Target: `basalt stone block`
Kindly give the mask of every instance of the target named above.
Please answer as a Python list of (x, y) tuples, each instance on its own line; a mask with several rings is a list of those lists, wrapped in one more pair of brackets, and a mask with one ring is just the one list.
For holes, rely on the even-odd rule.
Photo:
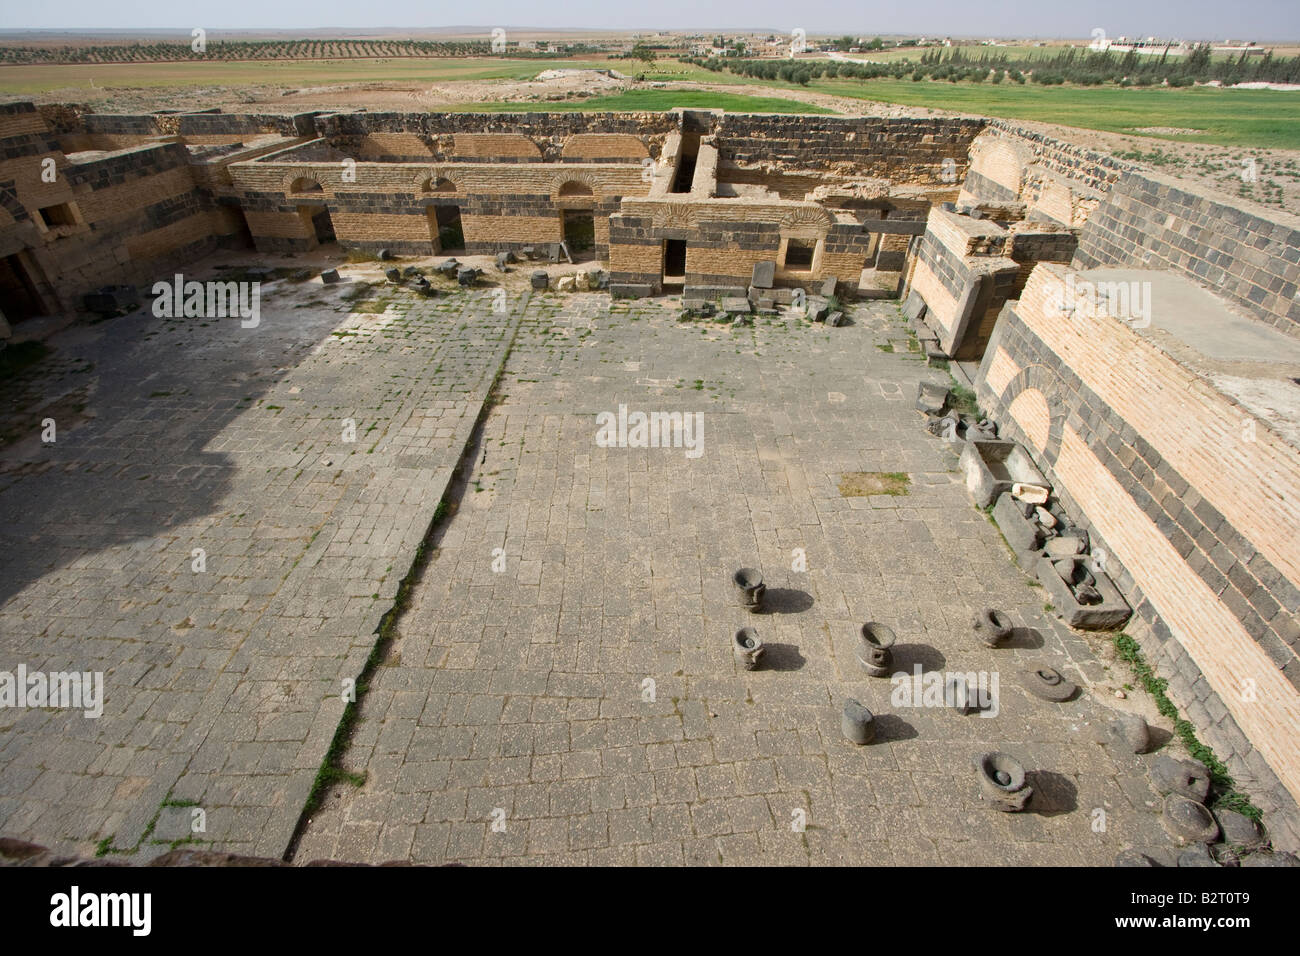
[(927, 308), (925, 303), (918, 293), (912, 290), (909, 294), (903, 306), (903, 313), (908, 320), (914, 322), (924, 317)]
[(454, 257), (441, 263), (435, 267), (436, 271), (445, 276), (450, 276), (455, 275), (460, 267), (460, 263)]
[(872, 742), (875, 737), (874, 717), (870, 710), (862, 705), (855, 699), (850, 698), (845, 701), (842, 711), (842, 732), (847, 740), (857, 745), (865, 745)]
[(1016, 483), (1024, 483), (1050, 487), (1025, 450), (1015, 442), (997, 440), (993, 441), (968, 441), (961, 452), (960, 461), (968, 489), (978, 507), (983, 508), (995, 502), (998, 496), (1011, 490)]
[(333, 284), (340, 281), (340, 275), (336, 269), (329, 269), (331, 270), (326, 270), (321, 273), (321, 279), (324, 284)]
[(1220, 867), (1221, 865), (1212, 854), (1208, 845), (1203, 843), (1197, 843), (1181, 851), (1177, 859), (1177, 866), (1181, 868), (1204, 867)]
[(525, 246), (521, 248), (520, 253), (525, 259), (530, 260), (534, 259), (536, 256), (536, 251), (534, 246)]
[(1144, 718), (1139, 715), (1130, 713), (1121, 713), (1104, 725), (1102, 732), (1102, 741), (1110, 744), (1123, 752), (1141, 754), (1150, 749), (1151, 743), (1150, 730)]
[(549, 285), (549, 276), (545, 271), (539, 270), (533, 272), (530, 277), (530, 285), (533, 290), (546, 290)]
[(618, 298), (645, 298), (653, 295), (653, 286), (648, 283), (611, 283), (609, 289), (612, 296)]
[(826, 322), (827, 326), (832, 327), (839, 327), (843, 325), (845, 321), (844, 313), (837, 311), (829, 313)]
[(1086, 550), (1087, 542), (1080, 536), (1072, 534), (1065, 534), (1048, 539), (1044, 544), (1043, 549), (1046, 555), (1052, 558), (1060, 558), (1071, 557), (1082, 554)]
[(1025, 517), (1022, 505), (1008, 493), (1002, 493), (998, 497), (993, 510), (993, 517), (1005, 539), (1014, 552), (1021, 567), (1032, 573), (1046, 533), (1037, 522)]
[(391, 283), (399, 284), (404, 280), (400, 270), (396, 268), (390, 268), (385, 270), (385, 276)]
[(1165, 799), (1162, 812), (1161, 820), (1167, 832), (1182, 845), (1197, 843), (1211, 843), (1217, 840), (1220, 834), (1219, 826), (1208, 809), (1199, 802), (1176, 793), (1170, 793)]
[(936, 383), (923, 381), (918, 385), (918, 393), (915, 406), (918, 410), (927, 415), (941, 415), (948, 403), (950, 392), (948, 387)]
[(830, 312), (829, 303), (826, 299), (818, 296), (810, 296), (807, 300), (807, 307), (808, 317), (815, 322), (820, 322), (825, 321)]
[(721, 311), (731, 315), (746, 315), (750, 314), (752, 306), (747, 298), (735, 297), (727, 297), (722, 299), (721, 304)]
[[(1114, 630), (1123, 626), (1132, 614), (1132, 610), (1109, 577), (1101, 571), (1090, 571), (1093, 582), (1090, 586), (1099, 599), (1094, 603), (1084, 603), (1066, 582), (1048, 557), (1040, 555), (1035, 565), (1035, 574), (1049, 596), (1050, 602), (1067, 625), (1080, 630)], [(1074, 556), (1073, 562), (1087, 562), (1086, 556)]]
[(495, 258), (495, 266), (498, 271), (504, 272), (508, 271), (508, 265), (510, 261), (509, 253), (498, 253)]
[(1249, 817), (1231, 810), (1219, 810), (1215, 814), (1223, 834), (1224, 842), (1247, 851), (1257, 849), (1265, 843), (1265, 836), (1259, 824)]
[(458, 284), (462, 286), (471, 286), (475, 284), (479, 277), (479, 270), (469, 267), (462, 267), (457, 270), (456, 277)]
[(1148, 773), (1149, 780), (1157, 792), (1163, 795), (1177, 794), (1202, 803), (1208, 795), (1211, 780), (1208, 768), (1198, 761), (1179, 759), (1167, 754), (1161, 754), (1153, 761)]
[(772, 261), (765, 261), (754, 264), (752, 272), (751, 286), (761, 289), (772, 289), (774, 282), (776, 263)]

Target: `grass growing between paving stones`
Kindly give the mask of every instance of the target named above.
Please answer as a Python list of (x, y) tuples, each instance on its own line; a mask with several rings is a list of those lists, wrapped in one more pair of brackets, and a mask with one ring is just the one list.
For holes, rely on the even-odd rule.
[(434, 512), (424, 536), (416, 550), (409, 569), (400, 582), (392, 606), (383, 614), (375, 632), (377, 639), (357, 678), (353, 698), (346, 705), (338, 726), (316, 776), (283, 859), (291, 862), (311, 816), (320, 808), (330, 788), (337, 783), (344, 782), (360, 788), (366, 781), (366, 774), (346, 770), (342, 765), (358, 721), (362, 704), (376, 671), (389, 662), (389, 653), (396, 636), (396, 623), (409, 608), (412, 590), (431, 560), (437, 560), (438, 548), (434, 544), (445, 524), (456, 512), (459, 498), (464, 495), (464, 485), (472, 471), (486, 421), (490, 413), (501, 401), (500, 387), (505, 368), (514, 345), (528, 300), (526, 294), (519, 307), (519, 318), (508, 341), (447, 487)]
[(910, 477), (905, 473), (867, 472), (842, 473), (838, 487), (842, 497), (863, 497), (875, 495), (904, 496), (909, 494)]
[(1200, 741), (1192, 724), (1181, 716), (1177, 707), (1166, 695), (1167, 680), (1157, 676), (1146, 660), (1136, 640), (1121, 631), (1114, 636), (1113, 643), (1120, 658), (1128, 663), (1138, 681), (1154, 700), (1159, 713), (1173, 721), (1175, 735), (1182, 740), (1192, 758), (1204, 764), (1209, 771), (1216, 792), (1211, 802), (1212, 808), (1236, 811), (1259, 823), (1263, 812), (1251, 802), (1249, 797), (1238, 790), (1226, 767), (1209, 746)]
[(156, 846), (167, 846), (171, 851), (185, 845), (206, 844), (210, 849), (215, 845), (214, 841), (199, 840), (194, 832), (183, 838), (168, 841), (150, 839), (165, 808), (200, 808), (198, 801), (191, 800), (173, 799), (171, 790), (160, 803), (137, 842), (132, 846), (125, 848), (117, 848), (113, 846), (116, 833), (105, 837), (97, 843), (94, 856), (99, 859), (112, 855), (130, 856), (136, 854), (145, 843)]

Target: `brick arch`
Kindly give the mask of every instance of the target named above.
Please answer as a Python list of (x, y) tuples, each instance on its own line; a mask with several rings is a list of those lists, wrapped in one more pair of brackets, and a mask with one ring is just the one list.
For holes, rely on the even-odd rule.
[(1022, 147), (1009, 143), (996, 134), (986, 133), (978, 137), (970, 150), (968, 170), (1013, 193), (1019, 198), (1024, 188), (1025, 168), (1032, 162), (1032, 155)]
[[(1059, 452), (1065, 419), (1061, 403), (1056, 400), (1060, 392), (1059, 378), (1046, 366), (1035, 364), (1023, 368), (1009, 381), (1000, 398), (1005, 414), (1003, 420), (999, 422), (1001, 435), (1009, 425), (1019, 431), (1036, 452), (1041, 464), (1049, 468), (1053, 465)], [(1015, 407), (1029, 420), (1023, 425), (1011, 416)]]
[[(557, 174), (553, 177), (550, 188), (550, 193), (553, 200), (564, 198), (583, 198), (592, 199), (596, 198), (597, 184), (594, 178), (590, 174), (579, 171), (566, 171)], [(590, 192), (588, 193), (563, 193), (564, 188), (572, 184), (577, 184)]]
[[(281, 189), (287, 195), (317, 195), (333, 191), (326, 189), (326, 185), (322, 180), (326, 179), (318, 171), (312, 170), (310, 171), (295, 171), (287, 174), (282, 178)], [(302, 180), (309, 180), (321, 188), (319, 193), (314, 191), (310, 193), (294, 190), (294, 184)]]

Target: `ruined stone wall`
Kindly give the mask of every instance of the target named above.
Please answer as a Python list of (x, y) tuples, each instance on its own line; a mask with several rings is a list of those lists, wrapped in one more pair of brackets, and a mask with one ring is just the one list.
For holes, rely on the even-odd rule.
[[(870, 233), (856, 222), (842, 222), (831, 212), (811, 202), (716, 199), (672, 195), (663, 197), (627, 198), (621, 203), (622, 220), (611, 226), (610, 255), (611, 285), (661, 288), (662, 246), (667, 239), (686, 241), (686, 286), (744, 292), (751, 281), (754, 264), (774, 260), (777, 284), (799, 284), (835, 276), (855, 290), (870, 246)], [(817, 244), (811, 270), (789, 271), (783, 267), (786, 243), (793, 238)]]
[(314, 135), (313, 113), (271, 114), (201, 112), (165, 114), (108, 114), (86, 113), (79, 116), (75, 123), (67, 123), (59, 130), (60, 142), (65, 152), (88, 150), (114, 150), (143, 144), (160, 137), (179, 137), (190, 145), (222, 145), (244, 142), (258, 136), (271, 135), (302, 137)]
[(1206, 287), (1283, 331), (1300, 333), (1300, 218), (1187, 187), (1157, 174), (1129, 172), (1116, 184), (1082, 233), (1074, 262), (1080, 268), (1132, 264), (1174, 271)]
[(916, 256), (910, 287), (926, 304), (925, 324), (938, 336), (940, 348), (946, 353), (962, 359), (979, 357), (1003, 303), (1014, 294), (1019, 267), (1007, 254), (1011, 244), (1011, 233), (988, 220), (975, 220), (936, 208), (931, 210)]
[[(150, 283), (166, 271), (216, 248), (222, 234), (231, 231), (231, 225), (195, 182), (186, 149), (178, 144), (162, 144), (129, 149), (81, 161), (70, 161), (59, 151), (42, 115), (27, 104), (13, 104), (0, 110), (0, 180), (13, 179), (13, 196), (30, 215), (19, 223), (10, 213), (8, 226), (0, 227), (0, 245), (7, 254), (24, 248), (32, 258), (33, 278), (50, 300), (46, 307), (78, 310), (82, 294), (105, 284)], [(69, 222), (51, 226), (40, 213), (40, 209), (55, 210)], [(46, 182), (41, 176), (46, 158), (54, 161), (54, 182)]]
[(899, 184), (958, 183), (967, 169), (967, 156), (973, 139), (985, 127), (985, 120), (970, 119), (790, 116), (727, 113), (717, 123), (716, 132), (723, 165), (785, 164), (800, 169), (844, 172), (888, 179)]
[[(622, 197), (642, 195), (649, 189), (638, 165), (485, 164), (358, 163), (347, 171), (341, 162), (292, 163), (273, 158), (231, 164), (227, 169), (258, 248), (268, 252), (301, 251), (315, 244), (310, 224), (299, 212), (301, 206), (322, 203), (329, 211), (338, 241), (346, 247), (374, 251), (384, 248), (407, 254), (431, 255), (436, 228), (429, 223), (429, 206), (452, 205), (459, 207), (467, 254), (485, 254), (562, 240), (562, 210), (590, 210), (594, 219), (597, 256), (608, 254), (610, 215), (618, 210)], [(319, 193), (294, 193), (293, 186), (298, 180), (309, 180), (323, 187)]]
[(1127, 324), (1113, 318), (1063, 313), (1065, 267), (1042, 264), (998, 322), (976, 380), (980, 406), (999, 421), (1001, 434), (1022, 443), (1054, 486), (1068, 512), (1091, 532), (1094, 553), (1105, 552), (1106, 568), (1142, 622), (1130, 626), (1152, 664), (1169, 680), (1169, 694), (1237, 779), (1257, 794), (1279, 848), (1294, 849), (1300, 840), (1300, 757), (1293, 743), (1300, 722), (1300, 631), (1295, 612), (1300, 605), (1300, 555), (1293, 530), (1300, 522), (1300, 456), (1260, 418), (1251, 441), (1244, 440), (1241, 422), (1256, 418)]
[(1105, 195), (1132, 165), (1102, 153), (1055, 139), (1001, 120), (991, 120), (987, 129), (972, 142), (969, 164), (958, 199), (958, 204), (1025, 202), (1029, 219), (1048, 219), (1066, 226), (1082, 227)]
[[(590, 162), (637, 161), (646, 156), (657, 157), (665, 137), (680, 126), (678, 113), (556, 113), (340, 113), (320, 115), (314, 120), (318, 134), (357, 160), (384, 158), (397, 161), (482, 162), (519, 161), (586, 163)], [(632, 142), (640, 143), (640, 153)]]

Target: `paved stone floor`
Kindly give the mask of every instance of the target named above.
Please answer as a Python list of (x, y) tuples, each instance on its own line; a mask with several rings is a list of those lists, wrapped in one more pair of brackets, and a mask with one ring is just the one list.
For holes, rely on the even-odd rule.
[[(1022, 669), (1046, 661), (1086, 684), (1106, 680), (1101, 637), (1084, 638), (1062, 627), (1014, 564), (996, 528), (969, 502), (952, 448), (927, 434), (912, 404), (919, 379), (943, 377), (912, 354), (893, 303), (863, 304), (845, 329), (760, 318), (754, 329), (676, 320), (671, 310), (651, 304), (613, 307), (600, 295), (537, 299), (524, 317), (455, 514), (442, 527), (388, 653), (370, 685), (342, 764), (365, 782), (336, 784), (305, 829), (294, 858), (580, 864), (1109, 864), (1124, 845), (1168, 853), (1140, 758), (1112, 752), (1093, 740), (1108, 705), (1093, 692), (1059, 705), (1031, 696), (1019, 682)], [(856, 629), (866, 619), (886, 623), (897, 632), (896, 668), (997, 674), (1000, 685), (996, 718), (891, 703), (892, 682), (863, 676), (853, 656)], [(703, 454), (693, 459), (681, 448), (598, 447), (596, 415), (631, 410), (703, 413)], [(1005, 814), (980, 806), (971, 756), (996, 748), (1024, 762), (1036, 794), (1029, 813)], [(1013, 646), (991, 651), (973, 641), (969, 623), (977, 608), (1005, 608), (1020, 626)], [(751, 617), (733, 604), (728, 576), (742, 564), (760, 568), (769, 585), (770, 611)], [(859, 749), (841, 737), (839, 707), (851, 695), (879, 714), (879, 742)], [(906, 495), (841, 496), (838, 482), (846, 472), (902, 472), (911, 478)], [(745, 623), (756, 627), (769, 649), (765, 668), (747, 673), (731, 659), (730, 636)]]
[[(191, 803), (206, 811), (204, 839), (233, 852), (284, 854), (341, 715), (343, 680), (357, 677), (375, 642), (374, 633), (424, 537), (517, 324), (517, 315), (494, 312), (488, 291), (428, 301), (378, 287), (367, 296), (354, 280), (323, 287), (319, 278), (298, 285), (286, 279), (263, 288), (261, 325), (245, 330), (238, 320), (159, 319), (146, 312), (62, 332), (51, 358), (0, 385), (0, 551), (0, 670), (104, 672), (104, 716), (46, 709), (0, 710), (0, 833), (70, 850), (134, 852), (141, 859), (190, 834)], [(41, 421), (48, 416), (58, 427), (55, 443), (42, 445)], [(345, 276), (379, 275), (374, 265), (342, 268)], [(196, 571), (194, 549), (203, 549), (204, 571)], [(346, 441), (347, 419), (355, 422), (355, 441)]]

